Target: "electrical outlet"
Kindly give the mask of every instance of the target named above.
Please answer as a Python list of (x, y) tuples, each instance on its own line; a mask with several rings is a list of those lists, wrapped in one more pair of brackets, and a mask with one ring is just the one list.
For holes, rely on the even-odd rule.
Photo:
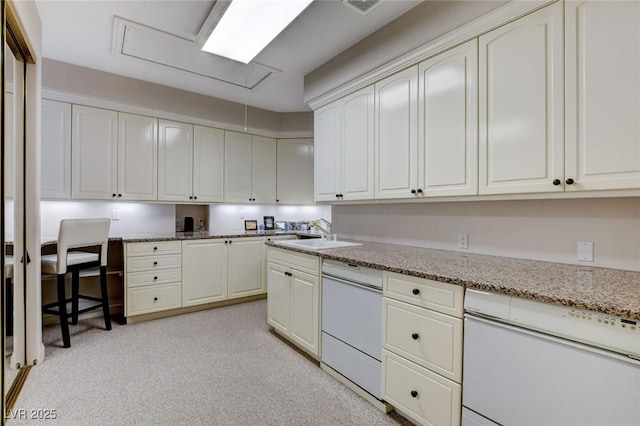
[(115, 210), (115, 209), (111, 211), (111, 219), (114, 221), (119, 221), (120, 219), (120, 214), (119, 210)]
[(579, 241), (577, 244), (577, 261), (593, 262), (593, 242), (589, 241)]
[(463, 249), (468, 249), (468, 234), (466, 233), (459, 233), (458, 236), (458, 248)]
[(240, 209), (240, 219), (244, 219), (244, 210), (242, 209)]

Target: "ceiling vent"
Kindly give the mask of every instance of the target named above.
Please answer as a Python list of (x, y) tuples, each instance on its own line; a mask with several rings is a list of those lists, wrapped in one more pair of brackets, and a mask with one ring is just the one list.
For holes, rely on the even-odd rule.
[(343, 3), (355, 9), (361, 13), (365, 14), (380, 2), (382, 0), (343, 0)]

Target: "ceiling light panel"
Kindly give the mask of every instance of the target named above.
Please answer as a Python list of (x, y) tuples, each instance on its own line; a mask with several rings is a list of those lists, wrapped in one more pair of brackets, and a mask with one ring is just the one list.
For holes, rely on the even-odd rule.
[(204, 45), (202, 50), (247, 64), (256, 56), (310, 4), (313, 0), (233, 0)]

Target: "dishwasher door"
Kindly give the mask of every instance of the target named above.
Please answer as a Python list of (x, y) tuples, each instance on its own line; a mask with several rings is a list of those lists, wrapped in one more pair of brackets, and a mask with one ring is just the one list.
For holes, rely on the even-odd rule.
[(463, 406), (493, 421), (505, 426), (569, 426), (573, 425), (580, 426), (640, 426), (640, 363), (625, 356), (467, 314), (465, 321)]

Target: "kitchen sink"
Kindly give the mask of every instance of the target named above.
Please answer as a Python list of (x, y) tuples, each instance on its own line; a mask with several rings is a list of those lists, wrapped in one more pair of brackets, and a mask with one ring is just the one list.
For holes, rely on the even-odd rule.
[(344, 241), (331, 240), (317, 239), (302, 239), (300, 240), (291, 240), (279, 241), (278, 244), (295, 247), (302, 248), (312, 249), (314, 250), (331, 249), (347, 247), (359, 246), (363, 245), (360, 243), (356, 243)]

